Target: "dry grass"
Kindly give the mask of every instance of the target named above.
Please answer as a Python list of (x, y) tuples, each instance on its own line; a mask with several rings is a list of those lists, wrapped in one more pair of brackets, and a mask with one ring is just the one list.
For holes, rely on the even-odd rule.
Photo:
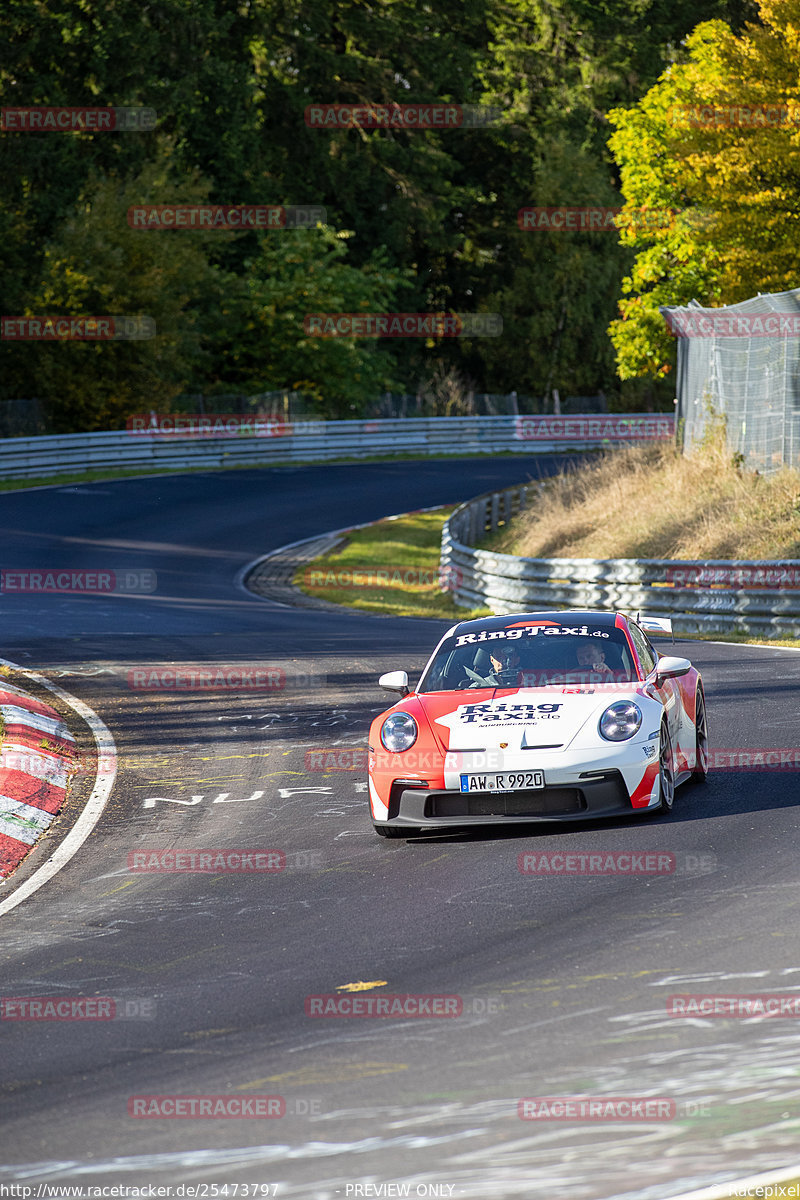
[(719, 432), (687, 456), (670, 445), (635, 446), (611, 451), (589, 466), (576, 467), (548, 482), (529, 509), (483, 544), (495, 550), (528, 557), (711, 559), (757, 559), (800, 558), (800, 472), (787, 469), (768, 477), (738, 469)]

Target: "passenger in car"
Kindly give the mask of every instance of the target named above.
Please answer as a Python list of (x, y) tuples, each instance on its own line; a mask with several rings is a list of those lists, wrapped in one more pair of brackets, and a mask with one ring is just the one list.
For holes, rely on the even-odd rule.
[(576, 648), (576, 657), (579, 666), (601, 676), (612, 676), (614, 672), (605, 660), (605, 650), (602, 646), (589, 643), (579, 643)]

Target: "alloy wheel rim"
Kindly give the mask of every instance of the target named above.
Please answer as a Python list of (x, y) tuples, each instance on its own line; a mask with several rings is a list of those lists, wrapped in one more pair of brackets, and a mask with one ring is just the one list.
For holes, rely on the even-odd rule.
[(698, 762), (696, 764), (696, 769), (701, 769), (703, 773), (706, 773), (708, 764), (708, 742), (704, 701), (702, 696), (698, 696), (698, 701), (696, 715), (696, 741)]
[(668, 809), (672, 808), (674, 797), (674, 784), (669, 749), (669, 736), (666, 732), (661, 741), (661, 747), (659, 763), (660, 767), (660, 785), (662, 805)]

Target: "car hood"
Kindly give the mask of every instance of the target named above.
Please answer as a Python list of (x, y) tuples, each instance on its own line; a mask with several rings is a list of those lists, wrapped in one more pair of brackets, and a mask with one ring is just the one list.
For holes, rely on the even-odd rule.
[(601, 741), (597, 728), (597, 721), (605, 708), (616, 700), (635, 700), (643, 710), (642, 735), (646, 737), (650, 731), (646, 723), (655, 714), (645, 711), (653, 704), (660, 706), (640, 684), (633, 683), (625, 685), (611, 684), (579, 688), (566, 687), (484, 691), (453, 694), (437, 693), (419, 697), (438, 739), (451, 751), (548, 749), (559, 750), (568, 748), (585, 728), (592, 742)]

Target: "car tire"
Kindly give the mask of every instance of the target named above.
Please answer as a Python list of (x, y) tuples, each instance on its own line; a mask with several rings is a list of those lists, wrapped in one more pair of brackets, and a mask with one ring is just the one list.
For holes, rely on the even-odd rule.
[(661, 725), (659, 760), (659, 781), (660, 803), (658, 811), (667, 814), (673, 810), (675, 786), (674, 781), (674, 763), (671, 739), (666, 721)]
[(376, 833), (381, 837), (395, 839), (412, 837), (417, 835), (421, 832), (417, 827), (401, 826), (391, 826), (374, 824), (373, 827)]
[(696, 785), (707, 782), (708, 766), (708, 743), (707, 720), (703, 688), (698, 686), (695, 708), (696, 744), (695, 766), (692, 771), (690, 781)]

